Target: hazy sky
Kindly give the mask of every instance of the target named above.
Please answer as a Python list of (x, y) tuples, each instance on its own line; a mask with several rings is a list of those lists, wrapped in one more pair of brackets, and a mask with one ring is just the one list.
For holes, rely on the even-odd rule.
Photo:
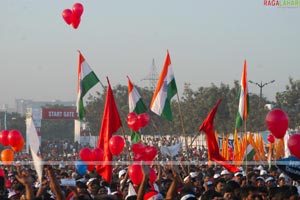
[[(60, 0), (2, 0), (0, 16), (0, 55), (1, 60), (0, 87), (1, 93), (0, 104), (8, 104), (12, 107), (16, 98), (40, 100), (76, 100), (78, 49), (82, 52), (87, 61), (103, 83), (106, 85), (106, 76), (108, 76), (113, 87), (119, 83), (127, 86), (127, 74), (136, 85), (143, 86), (149, 85), (146, 81), (141, 81), (150, 71), (152, 59), (155, 59), (159, 74), (168, 48), (179, 92), (183, 91), (183, 83), (188, 82), (195, 89), (201, 86), (209, 86), (213, 83), (219, 86), (221, 82), (232, 86), (235, 79), (240, 81), (243, 65), (243, 60), (246, 59), (248, 64), (248, 80), (268, 82), (273, 79), (277, 81), (263, 88), (263, 95), (270, 100), (274, 100), (275, 93), (283, 91), (288, 83), (288, 78), (300, 79), (300, 32), (299, 28), (300, 8), (281, 8), (264, 6), (263, 0), (249, 1), (235, 0), (231, 1), (171, 0), (153, 0), (149, 1), (137, 0), (86, 0), (82, 1)], [(82, 3), (85, 9), (78, 30), (74, 29), (63, 21), (61, 14), (64, 9), (69, 8), (76, 2)], [(249, 84), (249, 92), (259, 94), (259, 86)], [(103, 91), (98, 83), (97, 87)]]

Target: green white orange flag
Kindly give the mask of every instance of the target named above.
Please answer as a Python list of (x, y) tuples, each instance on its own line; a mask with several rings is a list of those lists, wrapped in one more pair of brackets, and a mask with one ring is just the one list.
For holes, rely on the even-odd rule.
[(248, 144), (248, 145), (244, 154), (244, 161), (248, 160), (246, 161), (252, 161), (254, 157), (254, 156), (256, 153), (256, 151), (255, 150), (251, 144)]
[(145, 113), (147, 111), (147, 107), (146, 106), (142, 100), (142, 99), (139, 93), (136, 88), (132, 83), (129, 77), (127, 77), (128, 79), (128, 96), (129, 108), (129, 112), (135, 112), (137, 114)]
[(171, 65), (171, 61), (168, 50), (167, 53), (164, 65), (157, 84), (152, 100), (150, 107), (150, 110), (157, 114), (158, 115), (170, 121), (172, 121), (171, 103), (171, 99), (177, 92), (177, 88), (174, 75), (172, 69)]
[[(147, 110), (147, 108), (142, 99), (139, 93), (136, 88), (132, 83), (129, 77), (127, 75), (128, 81), (128, 96), (129, 110), (129, 114), (130, 112), (134, 112), (137, 114), (145, 113)], [(141, 141), (141, 136), (139, 132), (136, 132), (131, 130), (131, 140), (133, 144)]]
[(247, 118), (249, 101), (248, 96), (247, 78), (247, 73), (246, 60), (244, 60), (244, 66), (242, 75), (240, 88), (239, 93), (239, 107), (236, 120), (235, 128), (238, 128), (242, 126), (246, 119)]
[(85, 117), (85, 111), (83, 102), (83, 98), (90, 89), (99, 82), (100, 82), (97, 76), (96, 75), (85, 60), (85, 59), (79, 51), (79, 55), (78, 74), (78, 82), (77, 101), (77, 111), (79, 119), (79, 120), (83, 120)]

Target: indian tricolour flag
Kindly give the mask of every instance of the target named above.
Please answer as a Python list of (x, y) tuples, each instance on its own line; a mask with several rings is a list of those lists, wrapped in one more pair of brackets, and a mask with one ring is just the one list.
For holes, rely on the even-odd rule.
[(128, 96), (129, 108), (129, 112), (135, 112), (137, 114), (145, 113), (147, 111), (147, 107), (146, 106), (142, 100), (142, 99), (139, 93), (132, 83), (129, 77), (127, 75), (128, 81)]
[[(145, 113), (147, 110), (147, 108), (142, 99), (139, 93), (132, 83), (129, 77), (127, 75), (128, 81), (128, 98), (129, 108), (129, 112), (134, 112), (137, 114)], [(136, 132), (132, 130), (131, 131), (131, 140), (133, 144), (134, 144), (141, 141), (141, 134), (140, 132)]]
[(245, 122), (246, 118), (247, 118), (249, 101), (248, 99), (248, 95), (247, 78), (247, 74), (246, 59), (244, 62), (243, 74), (242, 75), (240, 88), (239, 93), (239, 107), (236, 120), (235, 128), (238, 128), (242, 126), (243, 122)]
[(93, 71), (85, 60), (85, 59), (79, 51), (79, 56), (78, 75), (78, 85), (77, 104), (77, 111), (79, 119), (79, 120), (83, 120), (85, 117), (85, 111), (83, 102), (83, 98), (90, 89), (99, 82), (99, 80), (95, 73)]
[(171, 98), (177, 93), (177, 89), (174, 75), (171, 66), (171, 61), (168, 50), (164, 65), (157, 84), (152, 100), (150, 107), (151, 111), (152, 111), (158, 115), (170, 121), (172, 121), (171, 102)]
[(244, 160), (248, 161), (252, 161), (254, 157), (254, 156), (256, 153), (255, 149), (253, 148), (251, 144), (248, 144), (247, 148), (244, 154)]

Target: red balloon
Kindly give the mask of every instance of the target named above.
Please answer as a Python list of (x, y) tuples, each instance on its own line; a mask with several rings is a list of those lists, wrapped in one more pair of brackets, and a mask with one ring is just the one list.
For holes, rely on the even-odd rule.
[(9, 144), (8, 137), (9, 131), (7, 130), (2, 130), (0, 133), (0, 141), (4, 146), (8, 146)]
[(1, 167), (0, 170), (0, 177), (5, 177), (5, 172)]
[(300, 159), (300, 153), (299, 149), (300, 143), (300, 134), (294, 134), (292, 135), (291, 135), (288, 141), (288, 144), (287, 144), (291, 154), (295, 156), (296, 158)]
[(154, 169), (150, 168), (149, 179), (150, 182), (153, 183), (155, 182), (157, 177), (156, 178), (156, 173)]
[(87, 162), (92, 160), (92, 151), (88, 148), (85, 147), (81, 149), (79, 153), (79, 155), (82, 161)]
[(131, 148), (132, 150), (135, 154), (139, 153), (144, 152), (145, 147), (144, 144), (140, 143), (142, 142), (137, 142), (139, 143), (132, 144)]
[(62, 16), (65, 22), (69, 25), (72, 23), (72, 10), (68, 9), (66, 9), (62, 12)]
[(19, 146), (23, 139), (23, 137), (21, 133), (19, 132), (21, 131), (16, 130), (12, 130), (10, 131), (9, 132), (8, 137), (8, 141), (10, 145), (14, 147)]
[(3, 151), (2, 149), (1, 155), (1, 159), (4, 164), (8, 165), (12, 163), (14, 159), (14, 152), (10, 149), (4, 149)]
[(151, 146), (146, 146), (145, 149), (145, 156), (147, 161), (152, 161), (156, 156), (158, 152), (156, 148), (157, 147)]
[(134, 165), (130, 165), (128, 169), (128, 174), (130, 178), (130, 179), (134, 184), (138, 185), (142, 182), (143, 178), (143, 174), (141, 165), (133, 164)]
[(104, 152), (103, 151), (101, 148), (95, 148), (94, 150), (93, 148), (92, 155), (92, 160), (95, 161), (103, 161)]
[(270, 133), (267, 137), (267, 139), (271, 144), (275, 142), (275, 137), (271, 134)]
[(72, 27), (75, 29), (77, 29), (81, 21), (81, 18), (77, 16), (73, 13), (72, 16)]
[(75, 3), (72, 8), (73, 13), (79, 18), (80, 18), (84, 10), (84, 9), (83, 5), (79, 3)]
[(285, 134), (288, 127), (289, 122), (287, 114), (282, 110), (280, 109), (274, 109), (267, 114), (266, 119), (266, 124), (268, 128), (276, 138), (283, 138)]
[(138, 115), (138, 119), (140, 127), (145, 127), (148, 123), (150, 119), (150, 117), (147, 113), (143, 113)]
[(122, 136), (116, 135), (117, 136), (112, 136), (109, 141), (109, 147), (110, 151), (113, 155), (117, 156), (123, 151), (125, 144), (125, 142)]
[(14, 146), (12, 146), (13, 151), (18, 152), (22, 150), (24, 146), (24, 140), (22, 137), (21, 141), (19, 141), (18, 145)]
[(88, 172), (89, 171), (93, 171), (95, 167), (96, 166), (92, 164), (88, 164), (87, 167)]
[(140, 125), (137, 114), (133, 112), (132, 112), (128, 114), (127, 117), (127, 124), (130, 129), (134, 131), (138, 131), (140, 129)]
[(133, 160), (136, 161), (145, 161), (146, 159), (145, 160), (145, 155), (142, 151), (142, 153), (135, 153), (133, 157)]

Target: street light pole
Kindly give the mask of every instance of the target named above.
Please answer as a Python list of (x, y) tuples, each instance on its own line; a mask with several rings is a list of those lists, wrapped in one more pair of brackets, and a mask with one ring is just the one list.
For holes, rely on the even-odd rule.
[(267, 85), (275, 82), (275, 80), (274, 80), (267, 82), (263, 83), (262, 80), (260, 83), (254, 82), (250, 80), (247, 82), (257, 85), (260, 89), (260, 101), (262, 98), (262, 91), (263, 87), (265, 87)]

